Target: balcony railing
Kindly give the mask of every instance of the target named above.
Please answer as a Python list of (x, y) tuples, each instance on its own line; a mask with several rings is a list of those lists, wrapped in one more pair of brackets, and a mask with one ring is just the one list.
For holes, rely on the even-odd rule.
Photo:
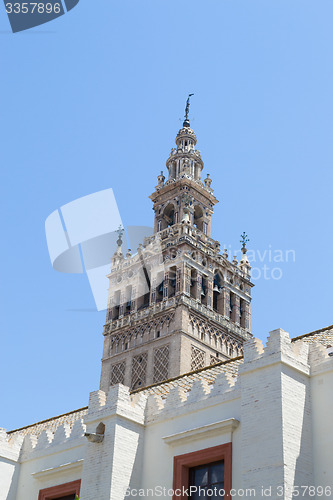
[(147, 318), (147, 317), (171, 308), (182, 303), (203, 314), (208, 318), (218, 323), (228, 329), (236, 333), (247, 340), (252, 337), (250, 332), (233, 322), (228, 318), (209, 308), (195, 299), (182, 294), (175, 296), (143, 308), (137, 311), (108, 322), (105, 328), (105, 332), (113, 331), (132, 324), (139, 320)]

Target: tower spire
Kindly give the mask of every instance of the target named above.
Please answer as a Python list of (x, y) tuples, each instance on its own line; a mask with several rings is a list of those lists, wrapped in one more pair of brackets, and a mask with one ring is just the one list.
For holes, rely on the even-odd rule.
[(189, 116), (190, 101), (190, 97), (194, 95), (192, 92), (190, 95), (189, 93), (187, 100), (185, 110), (185, 115), (184, 117), (185, 119), (183, 123), (183, 127), (190, 127)]
[(247, 235), (244, 231), (241, 235), (241, 239), (240, 242), (242, 243), (242, 247), (241, 250), (244, 256), (247, 252), (246, 244), (251, 240), (249, 240)]
[(116, 231), (118, 235), (117, 244), (117, 248), (112, 258), (112, 264), (115, 265), (118, 260), (123, 260), (124, 258), (122, 251), (122, 245), (123, 241), (122, 238), (124, 231), (124, 229), (122, 225), (120, 225), (117, 231)]

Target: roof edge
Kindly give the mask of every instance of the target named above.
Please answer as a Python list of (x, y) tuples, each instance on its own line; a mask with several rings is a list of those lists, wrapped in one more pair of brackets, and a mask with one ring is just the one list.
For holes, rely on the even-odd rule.
[[(244, 358), (243, 356), (239, 356), (234, 358), (216, 363), (196, 370), (185, 373), (176, 377), (171, 378), (164, 381), (147, 386), (131, 391), (130, 390), (130, 394), (135, 394), (151, 388), (155, 387), (178, 380), (184, 377), (203, 372), (212, 368), (219, 366), (225, 365), (234, 361), (238, 361)], [(11, 434), (42, 424), (49, 422), (53, 420), (86, 410), (88, 410), (88, 406), (86, 406), (81, 408), (40, 421), (20, 428), (9, 431), (7, 431), (7, 434)], [(291, 342), (294, 342), (303, 338), (307, 337), (324, 332), (328, 330), (333, 329), (333, 324), (324, 328), (320, 329), (298, 336), (291, 339)]]
[(65, 413), (34, 423), (20, 428), (9, 431), (7, 431), (7, 434), (10, 434), (24, 430), (32, 427), (46, 423), (72, 414), (77, 413), (84, 410), (88, 410), (88, 406), (86, 406), (81, 408)]

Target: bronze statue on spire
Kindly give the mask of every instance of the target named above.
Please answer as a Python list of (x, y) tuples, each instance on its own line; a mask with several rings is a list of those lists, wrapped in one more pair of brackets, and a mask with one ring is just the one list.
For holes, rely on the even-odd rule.
[(190, 127), (189, 116), (190, 101), (190, 97), (194, 95), (193, 93), (191, 94), (189, 94), (187, 99), (185, 111), (185, 119), (183, 123), (183, 126), (186, 127)]

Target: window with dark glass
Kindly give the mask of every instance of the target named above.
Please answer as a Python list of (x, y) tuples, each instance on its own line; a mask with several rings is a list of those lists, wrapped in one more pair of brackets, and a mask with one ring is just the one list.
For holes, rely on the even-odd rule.
[(39, 491), (38, 500), (75, 500), (80, 493), (81, 480), (77, 480), (71, 482), (62, 484), (55, 486), (43, 489)]
[(224, 460), (191, 468), (189, 470), (189, 486), (196, 486), (197, 488), (196, 492), (190, 496), (191, 500), (224, 499)]

